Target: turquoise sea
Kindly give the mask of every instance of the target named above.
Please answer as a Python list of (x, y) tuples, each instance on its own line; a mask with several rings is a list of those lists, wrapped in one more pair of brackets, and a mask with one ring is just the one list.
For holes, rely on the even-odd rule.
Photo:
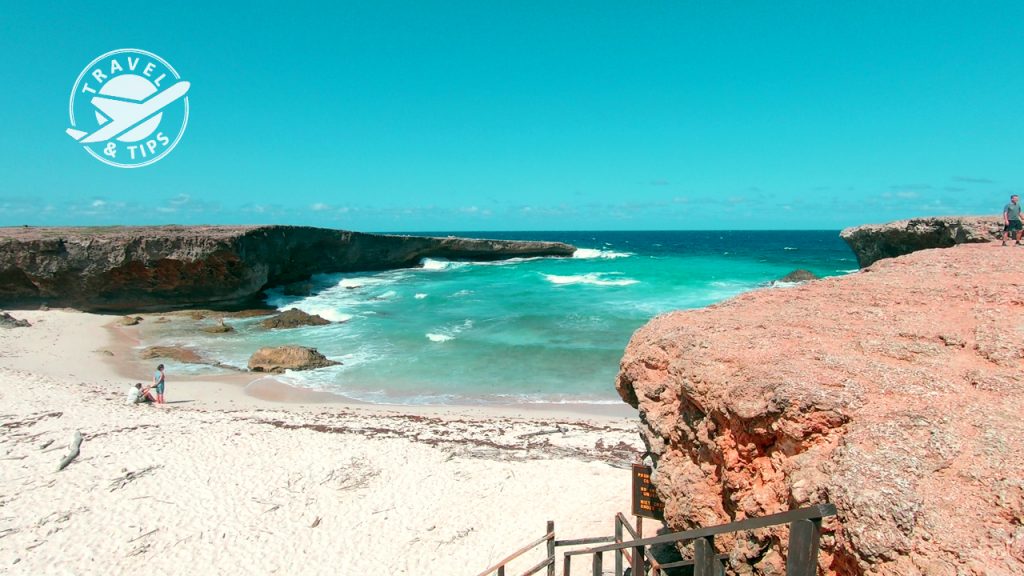
[[(373, 403), (410, 404), (620, 403), (613, 387), (619, 360), (633, 331), (661, 312), (705, 306), (753, 289), (786, 289), (772, 283), (799, 267), (827, 277), (857, 270), (856, 257), (834, 231), (726, 232), (457, 232), (456, 236), (563, 241), (581, 248), (574, 258), (535, 258), (483, 263), (423, 260), (422, 267), (382, 272), (314, 276), (315, 293), (305, 297), (288, 296), (271, 290), (267, 302), (281, 309), (294, 307), (338, 322), (327, 326), (270, 331), (257, 328), (258, 319), (227, 319), (237, 332), (223, 335), (202, 334), (191, 321), (149, 325), (144, 332), (145, 344), (189, 345), (226, 364), (244, 367), (250, 354), (260, 346), (292, 344), (311, 346), (344, 365), (319, 370), (284, 374), (280, 379), (294, 385), (322, 390)], [(213, 368), (170, 364), (172, 372), (209, 373)]]

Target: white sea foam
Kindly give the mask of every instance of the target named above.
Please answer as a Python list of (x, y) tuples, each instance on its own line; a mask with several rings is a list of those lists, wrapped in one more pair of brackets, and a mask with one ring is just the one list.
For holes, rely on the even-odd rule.
[(391, 274), (383, 273), (377, 276), (349, 277), (341, 279), (332, 289), (339, 289), (351, 290), (375, 286), (391, 285), (396, 283), (407, 277), (407, 274)]
[(613, 272), (607, 273), (591, 273), (576, 275), (564, 275), (542, 274), (546, 280), (555, 285), (566, 285), (581, 284), (603, 286), (625, 286), (639, 283), (639, 281), (631, 278), (613, 278), (616, 276), (621, 276), (621, 273)]
[(414, 298), (418, 300), (427, 298), (429, 294), (423, 293), (415, 293)]
[(555, 257), (538, 256), (536, 257), (517, 257), (501, 260), (473, 262), (465, 263), (463, 264), (478, 266), (502, 266), (519, 264), (519, 263), (537, 260), (541, 260)]
[(353, 315), (344, 313), (332, 307), (316, 307), (304, 306), (299, 309), (311, 315), (318, 315), (332, 322), (345, 322), (351, 319)]
[(462, 268), (471, 264), (468, 262), (451, 261), (442, 259), (423, 258), (420, 263), (420, 269), (434, 271), (448, 270)]
[(573, 258), (584, 259), (609, 259), (624, 258), (633, 256), (633, 253), (620, 252), (608, 250), (604, 250), (583, 248), (578, 248), (573, 255)]
[(467, 319), (461, 324), (448, 326), (435, 332), (427, 333), (425, 337), (434, 342), (446, 342), (454, 339), (462, 332), (473, 327), (474, 323), (472, 319)]
[(606, 405), (617, 406), (622, 404), (621, 400), (615, 399), (602, 400), (586, 398), (562, 398), (531, 394), (497, 394), (493, 395), (504, 402), (524, 404), (565, 405)]
[(451, 295), (454, 297), (461, 297), (471, 295), (474, 293), (472, 290), (465, 289), (458, 291)]
[(787, 246), (783, 248), (783, 249), (787, 251), (798, 250), (798, 248), (796, 247), (791, 247)]

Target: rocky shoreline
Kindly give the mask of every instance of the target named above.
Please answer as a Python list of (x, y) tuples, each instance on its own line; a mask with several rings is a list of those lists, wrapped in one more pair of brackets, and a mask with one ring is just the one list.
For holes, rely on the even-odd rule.
[[(888, 574), (987, 575), (1024, 573), (1024, 427), (1019, 416), (1024, 410), (1024, 323), (1024, 252), (990, 240), (877, 261), (857, 274), (809, 282), (792, 288), (755, 291), (703, 309), (670, 313), (656, 318), (634, 334), (622, 360), (616, 387), (625, 401), (639, 410), (642, 436), (656, 463), (654, 482), (665, 503), (666, 522), (675, 530), (718, 524), (824, 502), (835, 503), (840, 515), (826, 523), (818, 574), (833, 575)], [(739, 574), (784, 574), (785, 534), (767, 530), (718, 541)]]
[(960, 244), (989, 242), (1000, 235), (1003, 227), (1002, 221), (997, 217), (951, 216), (917, 218), (886, 223), (865, 225), (845, 229), (839, 234), (854, 252), (861, 268), (869, 266), (878, 260), (900, 256), (921, 250), (936, 248), (947, 248)]
[(72, 307), (83, 311), (130, 312), (198, 308), (238, 309), (260, 305), (263, 290), (307, 280), (314, 274), (383, 270), (416, 266), (424, 258), (468, 260), (498, 260), (518, 257), (571, 256), (577, 249), (565, 243), (386, 235), (297, 226), (158, 226), (150, 227), (62, 228), (0, 227), (0, 308), (35, 308), (41, 305)]

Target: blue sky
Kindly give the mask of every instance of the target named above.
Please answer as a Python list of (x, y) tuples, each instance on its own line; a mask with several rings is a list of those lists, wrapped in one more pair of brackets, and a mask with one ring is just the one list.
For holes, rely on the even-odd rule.
[[(20, 3), (5, 7), (0, 18), (0, 66), (5, 72), (0, 104), (0, 225), (282, 223), (370, 230), (735, 229), (828, 229), (930, 214), (998, 214), (1010, 193), (1024, 191), (1024, 3), (1016, 2), (520, 2), (340, 2), (331, 4), (139, 2), (107, 7), (93, 3)], [(110, 168), (90, 156), (65, 134), (70, 87), (85, 65), (104, 52), (128, 47), (149, 50), (168, 60), (191, 85), (189, 126), (177, 148), (156, 164), (133, 170)]]

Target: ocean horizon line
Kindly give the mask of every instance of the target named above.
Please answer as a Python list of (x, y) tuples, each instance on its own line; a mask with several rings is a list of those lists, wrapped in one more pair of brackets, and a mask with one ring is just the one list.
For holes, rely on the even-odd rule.
[(441, 235), (487, 234), (491, 233), (510, 234), (581, 233), (677, 233), (681, 232), (708, 233), (774, 233), (797, 232), (831, 232), (840, 233), (844, 228), (747, 228), (725, 229), (660, 228), (642, 229), (606, 229), (594, 228), (572, 229), (479, 229), (391, 230), (383, 230), (363, 229), (355, 227), (335, 227), (312, 224), (270, 223), (194, 223), (190, 224), (172, 223), (158, 224), (47, 224), (43, 225), (33, 224), (0, 224), (0, 228), (89, 228), (102, 229), (144, 227), (253, 227), (276, 226), (305, 227), (358, 232), (369, 234), (434, 236)]

